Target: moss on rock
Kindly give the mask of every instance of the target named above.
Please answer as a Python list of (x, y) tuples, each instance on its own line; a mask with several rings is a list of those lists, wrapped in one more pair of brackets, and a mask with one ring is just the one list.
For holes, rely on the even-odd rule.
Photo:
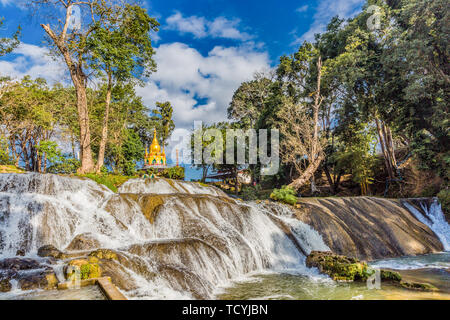
[(402, 279), (401, 275), (398, 272), (386, 270), (381, 270), (380, 273), (381, 280), (387, 281), (400, 282)]
[(0, 280), (0, 292), (7, 292), (11, 291), (12, 287), (12, 286), (9, 280), (7, 279), (2, 279), (4, 280)]
[(400, 284), (403, 287), (409, 289), (423, 291), (428, 291), (432, 292), (439, 291), (439, 289), (432, 285), (428, 283), (424, 283), (412, 282), (401, 281)]
[(113, 250), (107, 249), (97, 249), (99, 250), (92, 251), (89, 255), (90, 258), (104, 259), (111, 260), (118, 260), (118, 258), (117, 254)]
[(370, 273), (365, 262), (361, 262), (357, 259), (335, 254), (331, 252), (312, 251), (306, 260), (307, 267), (314, 267), (318, 268), (320, 272), (329, 275), (334, 280), (343, 281), (366, 280)]
[(66, 278), (68, 279), (73, 277), (76, 272), (74, 269), (69, 267), (74, 267), (79, 270), (80, 274), (80, 279), (83, 280), (101, 277), (102, 272), (101, 268), (98, 263), (98, 259), (94, 257), (90, 257), (87, 259), (75, 259), (70, 261), (65, 269)]

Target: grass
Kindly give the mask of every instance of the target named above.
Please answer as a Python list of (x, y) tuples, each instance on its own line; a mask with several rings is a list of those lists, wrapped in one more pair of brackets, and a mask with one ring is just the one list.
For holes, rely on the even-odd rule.
[(13, 165), (0, 165), (0, 173), (25, 173), (25, 171)]
[(100, 174), (91, 173), (87, 174), (81, 175), (78, 174), (75, 176), (88, 178), (96, 182), (105, 186), (114, 192), (117, 192), (119, 187), (123, 184), (130, 179), (136, 178), (139, 176), (126, 176), (122, 175), (106, 174)]

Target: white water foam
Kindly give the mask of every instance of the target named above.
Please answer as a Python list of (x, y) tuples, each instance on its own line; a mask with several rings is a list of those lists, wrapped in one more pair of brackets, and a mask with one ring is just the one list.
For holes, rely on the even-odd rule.
[[(116, 194), (92, 181), (47, 174), (5, 174), (0, 176), (0, 258), (15, 256), (17, 250), (24, 250), (27, 257), (35, 257), (38, 248), (43, 245), (50, 244), (63, 251), (75, 236), (85, 233), (94, 234), (102, 248), (115, 249), (131, 262), (123, 269), (138, 287), (125, 293), (129, 298), (190, 299), (194, 297), (210, 297), (215, 287), (254, 272), (290, 270), (303, 274), (316, 274), (315, 270), (307, 269), (304, 262), (305, 257), (282, 229), (274, 223), (271, 211), (256, 206), (237, 202), (223, 195), (219, 189), (205, 187), (198, 184), (161, 179), (151, 180), (130, 180), (119, 190), (124, 194)], [(286, 213), (275, 215), (292, 228), (292, 232), (306, 251), (328, 249), (314, 230)], [(153, 196), (148, 194), (159, 193), (164, 200), (157, 210), (152, 224), (145, 216), (142, 205)], [(58, 277), (62, 276), (58, 268)]]
[(440, 240), (443, 245), (445, 251), (450, 251), (450, 226), (447, 222), (444, 215), (440, 204), (436, 198), (434, 198), (429, 208), (426, 203), (422, 202), (421, 201), (420, 205), (425, 215), (424, 215), (417, 209), (412, 205), (406, 201), (402, 203), (417, 219), (429, 227), (437, 236)]

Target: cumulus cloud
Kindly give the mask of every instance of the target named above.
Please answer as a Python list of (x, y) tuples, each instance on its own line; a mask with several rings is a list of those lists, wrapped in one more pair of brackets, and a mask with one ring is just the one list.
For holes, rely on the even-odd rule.
[(26, 75), (30, 75), (33, 78), (41, 77), (50, 82), (65, 81), (66, 69), (62, 62), (56, 61), (48, 55), (48, 49), (34, 45), (22, 43), (12, 52), (14, 53), (7, 57), (12, 57), (12, 59), (6, 60), (0, 60), (0, 73), (4, 76), (9, 76), (12, 78), (19, 79)]
[(348, 18), (353, 16), (359, 11), (365, 0), (319, 0), (316, 8), (315, 13), (313, 17), (313, 22), (307, 32), (300, 36), (296, 36), (296, 38), (292, 44), (295, 45), (301, 44), (304, 41), (310, 41), (314, 40), (314, 35), (321, 32), (325, 30), (327, 25), (331, 18), (337, 15), (341, 18)]
[(226, 110), (234, 92), (242, 82), (251, 79), (255, 72), (270, 69), (268, 53), (256, 51), (251, 47), (244, 46), (240, 47), (227, 47), (215, 46), (205, 57), (195, 49), (183, 43), (162, 44), (157, 50), (155, 58), (158, 65), (158, 70), (144, 88), (138, 88), (137, 93), (143, 97), (145, 103), (151, 106), (157, 101), (170, 101), (174, 108), (174, 120), (177, 128), (192, 128), (194, 120), (201, 120), (208, 123), (226, 120)]
[(210, 21), (203, 17), (192, 16), (188, 17), (184, 17), (180, 12), (177, 12), (166, 19), (166, 29), (178, 31), (182, 33), (191, 33), (197, 38), (206, 38), (206, 37), (231, 39), (244, 41), (252, 38), (249, 34), (238, 30), (238, 26), (241, 20), (237, 19), (228, 19), (224, 17), (218, 17), (211, 21)]

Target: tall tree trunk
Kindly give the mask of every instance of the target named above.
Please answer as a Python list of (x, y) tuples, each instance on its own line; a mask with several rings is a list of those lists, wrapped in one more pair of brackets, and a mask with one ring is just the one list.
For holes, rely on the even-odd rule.
[(109, 73), (108, 76), (108, 82), (106, 95), (105, 106), (105, 112), (103, 121), (103, 125), (101, 139), (99, 149), (98, 159), (96, 168), (96, 172), (99, 174), (104, 163), (104, 158), (107, 140), (108, 134), (108, 129), (109, 115), (111, 98), (112, 84), (112, 80), (111, 73)]
[(91, 147), (90, 143), (91, 141), (87, 103), (86, 88), (82, 85), (76, 85), (77, 99), (77, 103), (78, 117), (80, 128), (80, 154), (81, 166), (77, 171), (82, 174), (94, 171), (94, 165), (92, 155)]
[(89, 116), (87, 103), (86, 84), (86, 77), (82, 69), (83, 61), (80, 55), (76, 64), (75, 64), (67, 46), (66, 45), (66, 34), (72, 11), (72, 4), (66, 8), (66, 18), (63, 30), (60, 35), (55, 34), (48, 24), (47, 25), (41, 24), (41, 26), (53, 41), (63, 57), (70, 73), (72, 81), (76, 91), (77, 101), (78, 120), (80, 128), (80, 152), (81, 166), (78, 170), (79, 173), (86, 173), (95, 171), (91, 148), (91, 139), (89, 121)]
[(375, 122), (377, 126), (378, 137), (380, 141), (381, 151), (383, 152), (384, 162), (385, 163), (387, 172), (388, 172), (389, 178), (391, 180), (395, 178), (394, 170), (392, 167), (390, 157), (386, 148), (386, 137), (383, 131), (384, 131), (382, 127), (381, 121), (376, 117), (375, 118)]
[(314, 129), (314, 133), (313, 140), (311, 143), (311, 151), (308, 157), (308, 166), (297, 179), (292, 182), (288, 186), (296, 190), (297, 190), (304, 184), (310, 180), (319, 167), (321, 162), (324, 158), (320, 143), (319, 134), (319, 112), (323, 99), (321, 96), (321, 87), (322, 65), (322, 61), (320, 56), (317, 62), (318, 77), (317, 75), (317, 84), (314, 101), (313, 111)]

